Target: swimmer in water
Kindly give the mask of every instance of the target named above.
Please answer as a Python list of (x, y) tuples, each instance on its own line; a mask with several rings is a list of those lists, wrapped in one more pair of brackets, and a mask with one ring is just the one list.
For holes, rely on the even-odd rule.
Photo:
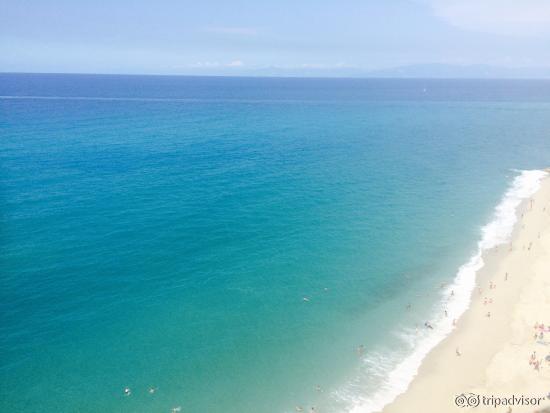
[(131, 394), (131, 389), (128, 387), (127, 386), (124, 390), (125, 397), (126, 396), (130, 396)]

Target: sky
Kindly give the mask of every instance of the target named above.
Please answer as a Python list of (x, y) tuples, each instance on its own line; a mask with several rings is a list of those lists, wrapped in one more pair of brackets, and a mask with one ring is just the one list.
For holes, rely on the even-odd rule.
[(402, 66), (432, 64), (457, 65), (486, 65), (510, 68), (550, 68), (550, 0), (226, 0), (156, 0), (0, 0), (0, 72), (65, 72), (90, 73), (245, 75), (280, 74), (330, 75), (364, 73)]

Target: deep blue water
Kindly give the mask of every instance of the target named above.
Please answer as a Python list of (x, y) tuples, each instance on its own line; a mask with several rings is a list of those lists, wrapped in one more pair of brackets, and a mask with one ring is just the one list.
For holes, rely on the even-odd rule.
[[(186, 412), (262, 413), (292, 411), (296, 405), (317, 406), (320, 413), (349, 411), (352, 396), (367, 398), (377, 389), (387, 369), (408, 351), (396, 338), (403, 329), (424, 321), (439, 298), (438, 284), (450, 281), (475, 248), (479, 233), (519, 169), (540, 169), (550, 165), (550, 81), (298, 79), (0, 74), (0, 412), (167, 412), (178, 405)], [(392, 351), (372, 371), (368, 356), (383, 355), (391, 342)], [(366, 353), (359, 358), (355, 349), (364, 344)], [(413, 311), (405, 312), (405, 303), (413, 303)]]

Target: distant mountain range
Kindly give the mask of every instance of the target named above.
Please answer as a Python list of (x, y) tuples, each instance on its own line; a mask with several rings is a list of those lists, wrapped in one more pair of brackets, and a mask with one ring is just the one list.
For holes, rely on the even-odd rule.
[(183, 73), (181, 74), (204, 75), (220, 75), (225, 76), (229, 75), (244, 76), (305, 77), (342, 77), (365, 78), (483, 78), (550, 79), (550, 67), (521, 67), (514, 68), (484, 65), (460, 65), (438, 64), (419, 64), (376, 70), (372, 70), (350, 67), (298, 67), (294, 68), (286, 67), (240, 68), (203, 70)]
[(276, 66), (256, 67), (237, 66), (193, 67), (181, 67), (174, 71), (162, 73), (139, 73), (142, 74), (175, 75), (206, 76), (233, 76), (256, 77), (306, 77), (329, 78), (416, 78), (499, 79), (550, 79), (550, 67), (508, 67), (485, 65), (420, 64), (419, 64), (374, 70), (349, 66), (314, 66), (280, 67)]
[(368, 77), (391, 77), (414, 78), (517, 78), (550, 78), (550, 68), (546, 67), (512, 68), (484, 65), (466, 65), (462, 66), (458, 65), (436, 64), (419, 64), (368, 72)]

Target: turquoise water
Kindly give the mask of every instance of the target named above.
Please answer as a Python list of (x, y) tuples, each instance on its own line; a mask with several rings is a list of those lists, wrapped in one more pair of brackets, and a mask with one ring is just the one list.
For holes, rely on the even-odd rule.
[[(519, 169), (542, 169), (550, 164), (550, 81), (265, 79), (2, 74), (0, 78), (0, 281), (1, 412), (167, 412), (180, 405), (184, 412), (258, 413), (293, 411), (295, 406), (316, 406), (319, 412), (344, 412), (375, 394), (396, 362), (408, 354), (402, 332), (427, 319), (440, 297), (439, 285), (454, 279), (458, 268), (473, 254), (481, 230)], [(357, 346), (366, 348), (359, 357)]]

